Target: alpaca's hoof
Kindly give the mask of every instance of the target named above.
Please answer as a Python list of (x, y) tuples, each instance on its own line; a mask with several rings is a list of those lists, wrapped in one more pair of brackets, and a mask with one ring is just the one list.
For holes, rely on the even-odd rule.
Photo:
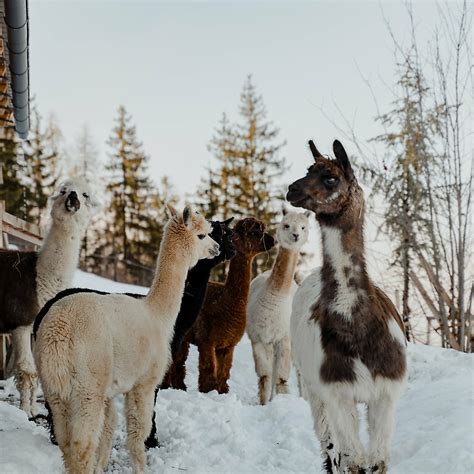
[(278, 383), (276, 386), (276, 393), (279, 394), (288, 394), (290, 393), (288, 385), (286, 381), (284, 382)]
[(187, 391), (187, 387), (185, 383), (183, 382), (178, 382), (174, 384), (173, 383), (173, 388), (177, 390)]
[(220, 384), (217, 390), (219, 394), (225, 394), (229, 392), (229, 387), (227, 383)]
[(217, 389), (216, 384), (207, 382), (209, 383), (203, 383), (199, 384), (199, 391), (202, 393), (207, 393)]
[(369, 468), (369, 472), (374, 473), (381, 474), (385, 474), (388, 472), (386, 463), (384, 461), (380, 461), (380, 462), (373, 465)]
[(150, 449), (160, 447), (160, 444), (158, 440), (155, 436), (149, 436), (145, 441), (145, 445), (146, 449)]

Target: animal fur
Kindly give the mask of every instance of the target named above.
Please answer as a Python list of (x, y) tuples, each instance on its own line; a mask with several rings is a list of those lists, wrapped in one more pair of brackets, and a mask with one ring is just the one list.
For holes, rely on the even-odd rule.
[[(311, 405), (315, 429), (320, 441), (328, 472), (386, 472), (389, 458), (390, 439), (393, 432), (395, 408), (406, 381), (406, 344), (402, 320), (388, 297), (371, 282), (366, 270), (363, 231), (364, 207), (363, 193), (355, 178), (346, 153), (340, 142), (334, 141), (335, 160), (324, 158), (310, 141), (315, 163), (309, 169), (307, 175), (289, 186), (287, 199), (295, 206), (313, 210), (322, 229), (323, 266), (306, 278), (296, 293), (293, 302), (291, 321), (291, 333), (293, 356), (304, 396)], [(368, 454), (359, 440), (357, 402), (367, 404), (370, 444)]]
[(301, 247), (306, 242), (308, 234), (308, 219), (306, 215), (300, 213), (292, 212), (285, 215), (277, 228), (277, 240), (279, 244), (279, 250), (275, 261), (272, 270), (259, 275), (251, 282), (247, 313), (247, 333), (251, 341), (256, 372), (259, 378), (259, 400), (262, 405), (268, 404), (274, 393), (289, 393), (287, 382), (290, 374), (291, 353), (289, 327), (292, 300), (297, 287), (294, 277), (296, 265), (298, 260)]
[(256, 255), (272, 248), (274, 244), (274, 239), (270, 234), (266, 233), (264, 223), (254, 218), (245, 218), (237, 222), (234, 228), (234, 241), (237, 252), (236, 256), (231, 261), (227, 278), (225, 284), (214, 282), (209, 283), (203, 307), (185, 342), (177, 358), (183, 367), (180, 373), (184, 379), (184, 366), (187, 356), (190, 343), (195, 344), (199, 351), (199, 390), (204, 393), (215, 389), (220, 393), (227, 393), (229, 389), (227, 382), (230, 376), (234, 348), (240, 340), (245, 332), (246, 319), (246, 310), (253, 260)]
[(65, 182), (51, 199), (52, 205), (51, 213), (52, 223), (43, 245), (39, 252), (29, 252), (13, 250), (0, 250), (0, 332), (12, 332), (13, 353), (16, 385), (20, 393), (20, 406), (30, 417), (37, 414), (36, 400), (37, 376), (31, 349), (31, 329), (37, 313), (44, 303), (58, 292), (71, 284), (74, 272), (77, 264), (81, 240), (95, 206), (90, 197), (90, 190), (86, 183), (78, 180)]
[(160, 248), (155, 278), (147, 297), (139, 299), (119, 294), (78, 293), (61, 298), (52, 305), (39, 326), (35, 350), (35, 357), (45, 396), (52, 409), (56, 438), (63, 454), (66, 470), (73, 473), (88, 473), (104, 470), (108, 462), (116, 420), (113, 399), (119, 393), (126, 394), (125, 406), (128, 434), (128, 446), (135, 472), (143, 472), (145, 462), (144, 441), (150, 431), (155, 387), (163, 377), (170, 360), (169, 344), (182, 297), (187, 272), (201, 258), (217, 256), (219, 246), (207, 235), (211, 230), (210, 225), (202, 216), (186, 208), (179, 217), (172, 209), (172, 217), (166, 226)]

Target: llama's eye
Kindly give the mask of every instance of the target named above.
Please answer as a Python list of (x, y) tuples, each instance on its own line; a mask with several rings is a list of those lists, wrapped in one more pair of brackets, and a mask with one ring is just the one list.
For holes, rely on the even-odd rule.
[(87, 193), (83, 193), (83, 197), (87, 199), (89, 198), (89, 195)]
[(204, 234), (199, 234), (198, 237), (201, 241), (202, 240), (207, 236)]
[(285, 224), (284, 227), (285, 229), (289, 229), (290, 226), (287, 224)]
[(323, 182), (327, 187), (332, 188), (339, 182), (338, 178), (332, 177), (328, 177), (324, 179)]

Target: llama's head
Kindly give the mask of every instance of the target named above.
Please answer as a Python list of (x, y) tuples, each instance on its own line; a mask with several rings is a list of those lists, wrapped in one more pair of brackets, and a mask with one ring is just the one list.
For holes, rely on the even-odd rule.
[(357, 182), (347, 155), (341, 143), (336, 139), (333, 144), (335, 159), (322, 156), (312, 141), (308, 142), (315, 161), (308, 169), (307, 174), (290, 185), (286, 198), (292, 205), (314, 211), (318, 218), (334, 219), (350, 206), (353, 215), (361, 214), (363, 207), (362, 191)]
[(211, 221), (212, 231), (209, 236), (219, 244), (220, 250), (219, 255), (214, 258), (212, 262), (214, 264), (220, 263), (220, 262), (231, 259), (235, 256), (236, 252), (234, 241), (233, 243), (234, 233), (230, 227), (230, 223), (234, 220), (230, 218), (224, 221)]
[(282, 220), (277, 229), (277, 240), (281, 247), (291, 250), (298, 251), (307, 240), (308, 236), (308, 229), (309, 223), (308, 218), (310, 213), (307, 210), (305, 213), (289, 212), (284, 211)]
[(51, 216), (55, 224), (66, 223), (74, 226), (79, 230), (85, 229), (92, 215), (98, 207), (98, 203), (93, 200), (90, 187), (83, 179), (76, 179), (66, 181), (60, 185), (56, 193), (50, 198), (51, 204)]
[(274, 246), (275, 242), (273, 237), (265, 231), (265, 226), (261, 221), (251, 217), (239, 220), (234, 227), (234, 241), (237, 251), (248, 256), (254, 256), (262, 252), (270, 250)]
[(178, 213), (171, 204), (168, 204), (168, 210), (171, 216), (165, 230), (166, 234), (171, 235), (180, 242), (180, 244), (187, 255), (189, 259), (189, 268), (193, 267), (199, 260), (206, 258), (215, 258), (219, 253), (219, 244), (210, 237), (212, 226), (199, 212), (192, 210), (190, 206), (186, 206), (182, 213)]

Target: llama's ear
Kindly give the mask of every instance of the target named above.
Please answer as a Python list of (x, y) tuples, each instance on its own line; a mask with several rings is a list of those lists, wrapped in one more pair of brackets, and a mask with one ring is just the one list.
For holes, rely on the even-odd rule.
[(234, 220), (234, 217), (230, 217), (230, 218), (224, 221), (223, 220), (223, 224), (227, 226), (231, 224), (230, 223)]
[(338, 139), (333, 142), (333, 150), (337, 161), (341, 167), (345, 174), (346, 178), (351, 179), (354, 177), (353, 171), (347, 154), (342, 144)]
[(189, 228), (191, 225), (191, 219), (192, 211), (190, 207), (188, 206), (186, 206), (183, 211), (183, 222), (185, 226)]
[(172, 204), (168, 202), (166, 205), (169, 216), (169, 217), (173, 217), (177, 216), (177, 212), (173, 205)]
[(309, 140), (308, 144), (314, 159), (316, 161), (317, 158), (322, 157), (321, 153), (318, 151), (315, 145), (313, 140)]
[(312, 214), (312, 212), (308, 210), (309, 211), (305, 211), (304, 214), (307, 218), (310, 218)]

